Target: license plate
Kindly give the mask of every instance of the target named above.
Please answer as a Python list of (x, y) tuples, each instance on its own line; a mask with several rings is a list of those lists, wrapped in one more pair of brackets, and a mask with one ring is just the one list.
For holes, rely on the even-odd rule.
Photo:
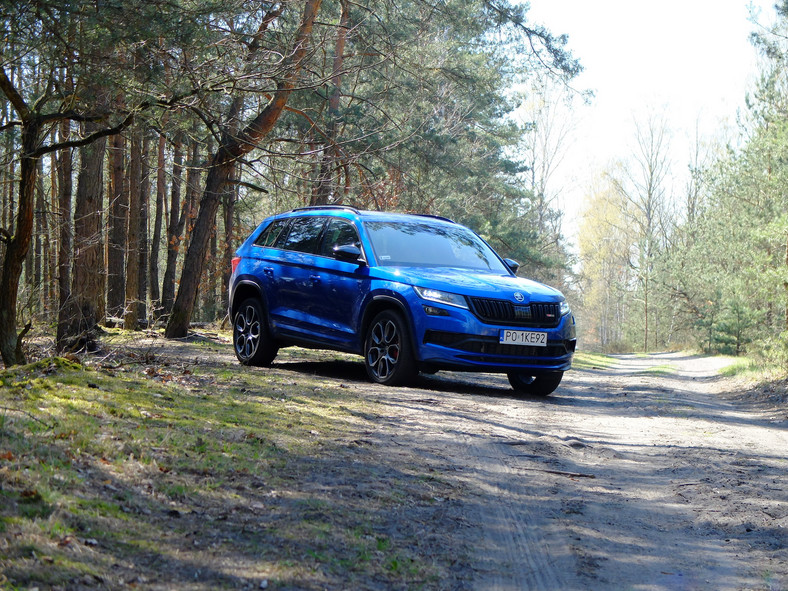
[(547, 333), (541, 332), (510, 330), (501, 330), (499, 337), (499, 344), (522, 345), (543, 347), (547, 347)]

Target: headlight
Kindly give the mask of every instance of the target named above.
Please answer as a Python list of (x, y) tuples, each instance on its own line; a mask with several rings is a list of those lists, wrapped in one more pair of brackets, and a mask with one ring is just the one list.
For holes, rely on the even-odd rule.
[(560, 304), (560, 316), (562, 317), (570, 313), (571, 311), (570, 307), (567, 301), (563, 300)]
[(463, 296), (451, 293), (441, 291), (429, 288), (417, 287), (413, 286), (419, 297), (425, 300), (441, 303), (466, 309), (468, 308), (467, 302)]

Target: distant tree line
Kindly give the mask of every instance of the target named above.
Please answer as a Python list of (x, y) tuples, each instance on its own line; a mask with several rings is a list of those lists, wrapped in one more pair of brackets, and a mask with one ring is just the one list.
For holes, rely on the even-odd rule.
[(294, 206), (339, 203), (360, 207), (444, 214), (471, 225), (509, 256), (519, 258), (528, 274), (562, 281), (568, 258), (561, 241), (560, 220), (546, 189), (545, 118), (535, 112), (533, 121), (516, 122), (511, 113), (524, 99), (511, 89), (524, 83), (560, 86), (579, 71), (579, 65), (565, 49), (565, 39), (527, 21), (527, 7), (504, 0), (411, 0), (394, 4), (386, 0), (293, 0), (253, 2), (246, 0), (2, 0), (3, 47), (0, 56), (0, 352), (5, 365), (24, 362), (23, 337), (32, 326), (51, 327), (60, 350), (94, 348), (101, 325), (115, 323), (131, 329), (160, 321), (168, 337), (184, 337), (191, 320), (215, 320), (225, 315), (230, 259), (240, 240), (266, 215)]
[(752, 37), (764, 56), (760, 79), (748, 98), (748, 109), (739, 122), (740, 140), (725, 146), (704, 144), (699, 138), (687, 163), (689, 173), (685, 187), (676, 189), (669, 181), (678, 176), (671, 155), (667, 122), (658, 115), (638, 122), (633, 157), (610, 167), (590, 192), (591, 203), (580, 231), (586, 343), (607, 351), (656, 350), (689, 345), (705, 351), (731, 354), (758, 353), (779, 363), (788, 364), (788, 44), (788, 11), (784, 3), (777, 7), (779, 17), (774, 27)]

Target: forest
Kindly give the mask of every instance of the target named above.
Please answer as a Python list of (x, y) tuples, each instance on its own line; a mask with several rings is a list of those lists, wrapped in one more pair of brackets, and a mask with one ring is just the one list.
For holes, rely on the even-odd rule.
[(191, 322), (220, 320), (225, 313), (230, 259), (240, 240), (265, 216), (297, 206), (327, 204), (443, 214), (470, 225), (535, 275), (559, 277), (567, 259), (560, 233), (560, 215), (543, 196), (534, 163), (541, 160), (534, 122), (513, 120), (511, 113), (525, 101), (523, 89), (563, 84), (579, 71), (579, 64), (565, 49), (566, 40), (526, 21), (526, 7), (499, 0), (429, 2), (285, 0), (281, 2), (190, 0), (120, 0), (3, 2), (4, 43), (0, 76), (0, 224), (2, 267), (0, 298), (0, 350), (5, 365), (24, 362), (27, 331), (50, 331), (60, 351), (96, 348), (102, 325), (121, 325), (128, 329), (160, 325), (168, 337), (183, 337)]
[[(586, 345), (609, 352), (666, 350), (687, 347), (708, 353), (753, 355), (762, 362), (784, 368), (788, 362), (788, 174), (787, 61), (788, 3), (776, 5), (777, 19), (772, 27), (753, 26), (751, 40), (761, 55), (757, 81), (746, 96), (746, 111), (738, 114), (737, 126), (727, 138), (696, 138), (687, 161), (676, 163), (670, 147), (670, 122), (658, 112), (636, 122), (633, 152), (600, 172), (596, 184), (587, 191), (588, 207), (582, 219), (579, 246)], [(677, 190), (675, 178), (687, 179)]]
[(184, 337), (192, 322), (220, 322), (225, 315), (231, 254), (265, 216), (298, 206), (328, 204), (444, 215), (472, 227), (503, 255), (521, 262), (521, 274), (561, 288), (573, 304), (581, 331), (581, 348), (609, 352), (691, 347), (709, 352), (762, 354), (782, 364), (788, 357), (788, 215), (786, 205), (788, 115), (785, 36), (788, 9), (780, 7), (776, 26), (752, 38), (763, 53), (763, 69), (734, 142), (698, 142), (686, 185), (678, 194), (667, 186), (675, 174), (666, 138), (669, 122), (656, 117), (638, 123), (634, 152), (609, 166), (590, 189), (576, 253), (565, 236), (552, 179), (567, 133), (565, 113), (590, 97), (572, 85), (583, 59), (567, 50), (567, 38), (529, 21), (527, 4), (496, 0), (363, 0), (262, 2), (247, 0), (2, 0), (4, 39), (0, 69), (0, 353), (5, 366), (26, 362), (30, 337), (47, 334), (59, 352), (98, 349), (103, 326), (160, 327), (168, 338)]

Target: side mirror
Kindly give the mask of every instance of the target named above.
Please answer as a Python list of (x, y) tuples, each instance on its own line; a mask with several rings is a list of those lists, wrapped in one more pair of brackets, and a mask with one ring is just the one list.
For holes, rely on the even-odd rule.
[(520, 266), (520, 264), (516, 261), (512, 259), (508, 258), (507, 257), (504, 261), (505, 263), (512, 272), (516, 274)]
[(334, 257), (340, 260), (348, 262), (358, 262), (362, 255), (361, 249), (354, 245), (350, 244), (346, 245), (338, 245), (333, 248)]

